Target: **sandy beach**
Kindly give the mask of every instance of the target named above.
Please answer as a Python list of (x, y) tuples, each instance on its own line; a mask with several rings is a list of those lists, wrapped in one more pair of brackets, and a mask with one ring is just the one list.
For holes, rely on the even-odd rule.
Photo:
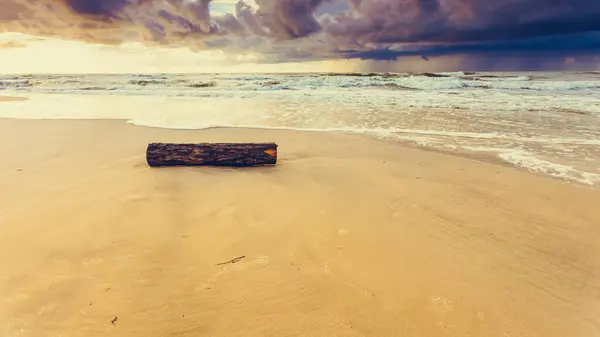
[[(243, 129), (215, 129), (200, 131), (177, 131), (133, 126), (121, 121), (82, 121), (0, 120), (0, 255), (0, 336), (460, 336), (595, 337), (600, 335), (600, 190), (480, 161), (404, 147), (396, 143), (345, 134)], [(223, 141), (275, 141), (280, 145), (278, 166), (251, 169), (183, 168), (150, 169), (145, 162), (145, 146), (152, 141), (184, 142)], [(240, 262), (220, 264), (241, 256)]]

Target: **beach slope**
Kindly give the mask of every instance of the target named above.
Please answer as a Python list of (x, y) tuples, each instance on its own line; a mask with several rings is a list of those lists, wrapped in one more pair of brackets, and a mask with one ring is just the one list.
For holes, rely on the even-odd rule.
[[(599, 190), (479, 161), (410, 148), (357, 135), (265, 130), (224, 129), (181, 131), (136, 127), (121, 121), (80, 121), (0, 120), (0, 330), (0, 336), (451, 336), (599, 337), (600, 333), (600, 195)], [(279, 161), (276, 167), (241, 169), (215, 168), (149, 168), (145, 161), (146, 145), (153, 142), (276, 141), (279, 145)]]

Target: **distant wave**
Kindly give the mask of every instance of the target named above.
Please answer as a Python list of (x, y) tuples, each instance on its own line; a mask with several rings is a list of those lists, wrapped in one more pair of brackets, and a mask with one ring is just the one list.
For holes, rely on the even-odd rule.
[(188, 84), (185, 86), (192, 88), (208, 88), (217, 86), (217, 83), (215, 82), (200, 82), (198, 83), (194, 83)]
[(531, 76), (507, 76), (487, 75), (482, 75), (478, 76), (466, 77), (461, 77), (461, 78), (466, 80), (485, 81), (496, 81), (494, 82), (503, 81), (530, 81), (534, 78)]
[(141, 79), (129, 80), (127, 83), (131, 85), (142, 86), (155, 86), (176, 87), (181, 86), (191, 88), (208, 88), (215, 87), (218, 85), (216, 81), (206, 82), (191, 82), (181, 79), (177, 79), (169, 80), (166, 78), (159, 79)]
[(374, 87), (383, 88), (401, 90), (418, 90), (420, 89), (404, 86), (399, 84), (393, 83), (387, 83), (385, 84), (377, 84), (372, 86)]
[(18, 88), (29, 87), (33, 87), (35, 82), (32, 81), (28, 79), (14, 79), (10, 78), (12, 79), (0, 80), (0, 87), (9, 87)]
[(523, 90), (546, 91), (568, 91), (583, 90), (600, 89), (600, 83), (574, 82), (538, 82), (540, 83), (519, 86), (519, 89)]
[(281, 81), (274, 80), (272, 81), (268, 81), (260, 83), (261, 86), (266, 87), (276, 86), (277, 85), (281, 85)]
[(576, 80), (544, 79), (535, 75), (501, 74), (469, 72), (435, 73), (427, 72), (422, 73), (353, 73), (296, 74), (290, 75), (275, 74), (267, 75), (212, 75), (177, 74), (169, 75), (136, 74), (130, 75), (28, 75), (18, 76), (12, 75), (0, 76), (0, 89), (5, 91), (28, 92), (46, 92), (109, 91), (117, 93), (142, 95), (147, 94), (164, 94), (180, 96), (197, 95), (205, 88), (215, 92), (260, 92), (329, 90), (338, 88), (351, 90), (361, 88), (377, 90), (416, 90), (423, 91), (474, 90), (530, 91), (551, 92), (586, 90), (600, 90), (600, 81), (584, 77)]
[(430, 72), (418, 73), (376, 73), (373, 72), (369, 73), (323, 73), (318, 76), (328, 76), (351, 77), (372, 77), (393, 78), (397, 78), (415, 76), (420, 76), (436, 78), (449, 77), (456, 76), (477, 75), (477, 72), (464, 72), (442, 73), (434, 73)]
[(95, 86), (92, 86), (88, 87), (78, 87), (77, 90), (86, 91), (113, 91), (118, 89), (114, 87), (105, 87)]
[(427, 73), (423, 73), (412, 75), (415, 76), (421, 76), (433, 78), (442, 78), (453, 77), (450, 75), (435, 73), (429, 73), (425, 72)]
[(145, 79), (141, 79), (139, 80), (132, 80), (128, 81), (128, 84), (143, 86), (152, 85), (165, 85), (169, 82), (165, 80)]

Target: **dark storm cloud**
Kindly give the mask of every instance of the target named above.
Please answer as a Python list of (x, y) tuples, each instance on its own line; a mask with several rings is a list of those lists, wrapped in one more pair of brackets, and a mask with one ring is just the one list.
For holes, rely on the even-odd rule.
[(75, 11), (82, 14), (97, 15), (109, 15), (114, 13), (118, 13), (121, 9), (122, 10), (126, 3), (121, 0), (104, 0), (100, 1), (88, 0), (67, 0), (66, 3), (69, 6)]
[(40, 35), (84, 40), (102, 43), (116, 43), (139, 40), (146, 43), (199, 48), (220, 48), (231, 52), (256, 51), (269, 56), (269, 60), (314, 59), (342, 57), (385, 60), (405, 56), (422, 56), (424, 60), (434, 56), (453, 54), (538, 53), (548, 53), (556, 55), (599, 53), (598, 36), (600, 29), (600, 1), (592, 0), (255, 0), (256, 6), (240, 1), (236, 6), (236, 15), (216, 15), (210, 12), (210, 0), (0, 0), (0, 29)]
[(260, 6), (256, 13), (261, 20), (262, 24), (266, 27), (273, 36), (290, 39), (303, 37), (316, 32), (321, 28), (314, 15), (314, 13), (323, 0), (276, 0), (259, 0), (255, 2)]
[(567, 55), (571, 53), (584, 54), (591, 54), (600, 53), (600, 32), (586, 32), (582, 33), (535, 38), (514, 40), (505, 40), (478, 42), (455, 44), (437, 44), (425, 46), (419, 46), (404, 50), (395, 50), (387, 48), (374, 50), (364, 51), (349, 50), (344, 52), (344, 55), (349, 58), (354, 58), (380, 60), (394, 60), (403, 56), (419, 56), (426, 57), (460, 54), (496, 54), (500, 55), (513, 54), (539, 54), (540, 56), (547, 55)]
[(506, 39), (513, 39), (597, 30), (600, 30), (600, 1), (580, 0), (469, 0), (350, 0), (353, 8), (352, 13), (332, 18), (327, 28), (331, 34), (349, 39), (379, 43), (394, 43), (423, 41), (432, 42), (464, 42)]

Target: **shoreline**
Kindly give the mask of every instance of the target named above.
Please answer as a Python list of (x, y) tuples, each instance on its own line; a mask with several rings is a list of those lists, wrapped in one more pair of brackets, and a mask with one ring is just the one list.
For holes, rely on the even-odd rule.
[(29, 99), (28, 97), (20, 96), (12, 96), (0, 95), (0, 102), (10, 102), (21, 101), (25, 101)]
[[(237, 129), (239, 132), (250, 131), (279, 132), (311, 133), (320, 134), (343, 135), (362, 138), (363, 137), (367, 139), (416, 150), (430, 152), (455, 157), (468, 159), (512, 169), (521, 172), (557, 181), (566, 184), (594, 189), (600, 189), (600, 184), (594, 184), (584, 183), (577, 180), (558, 177), (545, 173), (538, 172), (508, 162), (491, 153), (467, 151), (465, 150), (447, 150), (430, 146), (419, 145), (410, 140), (383, 138), (366, 133), (346, 131), (326, 131), (305, 129), (307, 130), (283, 127), (279, 128), (269, 127), (239, 127), (219, 126), (196, 129), (169, 128), (149, 125), (140, 125), (131, 123), (129, 119), (74, 119), (58, 118), (38, 119), (8, 118), (0, 117), (0, 121), (5, 120), (36, 121), (69, 121), (73, 122), (82, 121), (102, 121), (123, 123), (138, 128), (156, 129), (182, 133), (210, 131), (211, 130), (219, 130), (235, 132)], [(28, 100), (28, 97), (15, 97), (14, 101)], [(2, 96), (0, 96), (0, 101), (2, 100)]]

